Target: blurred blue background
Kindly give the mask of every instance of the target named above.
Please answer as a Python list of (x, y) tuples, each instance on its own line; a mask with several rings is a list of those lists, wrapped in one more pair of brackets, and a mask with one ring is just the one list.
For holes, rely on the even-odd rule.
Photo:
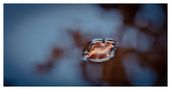
[[(167, 4), (100, 4), (102, 5), (94, 4), (4, 4), (4, 86), (167, 86)], [(101, 63), (84, 62), (82, 59), (82, 55), (83, 49), (87, 46), (88, 42), (95, 38), (112, 38), (118, 41), (118, 48), (116, 52), (116, 56), (107, 62)]]

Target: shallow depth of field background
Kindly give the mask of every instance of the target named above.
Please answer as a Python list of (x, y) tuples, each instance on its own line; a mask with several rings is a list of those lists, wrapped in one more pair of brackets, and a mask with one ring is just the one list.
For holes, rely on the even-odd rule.
[[(4, 4), (4, 85), (7, 86), (67, 86), (65, 85), (74, 86), (167, 86), (167, 4), (149, 4), (141, 5), (136, 4), (130, 5), (131, 4), (122, 5), (116, 4), (97, 5), (93, 4), (89, 5), (79, 4), (81, 5), (64, 5), (52, 4), (50, 5)], [(82, 51), (87, 45), (89, 41), (95, 38), (107, 38), (109, 37), (118, 41), (118, 46), (115, 57), (108, 61), (101, 63), (84, 62), (82, 59)]]

